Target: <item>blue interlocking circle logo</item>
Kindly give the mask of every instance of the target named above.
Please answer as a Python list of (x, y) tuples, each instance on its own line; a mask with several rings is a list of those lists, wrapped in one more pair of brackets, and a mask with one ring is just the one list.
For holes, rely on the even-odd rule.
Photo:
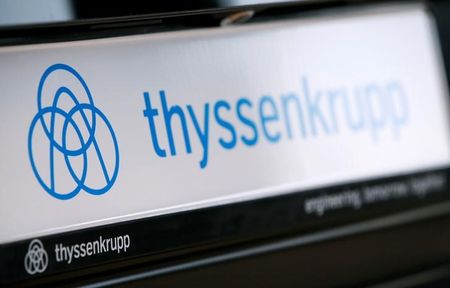
[[(119, 153), (117, 140), (111, 124), (103, 113), (95, 106), (90, 90), (81, 75), (73, 68), (64, 64), (55, 64), (46, 69), (40, 80), (37, 95), (38, 112), (33, 119), (29, 130), (28, 143), (29, 157), (33, 171), (40, 185), (53, 197), (64, 200), (73, 198), (82, 190), (95, 195), (103, 194), (111, 188), (117, 178), (119, 167)], [(43, 144), (50, 149), (42, 149)], [(64, 81), (66, 86), (58, 84)], [(105, 156), (105, 150), (110, 153)], [(50, 89), (50, 93), (43, 92)]]

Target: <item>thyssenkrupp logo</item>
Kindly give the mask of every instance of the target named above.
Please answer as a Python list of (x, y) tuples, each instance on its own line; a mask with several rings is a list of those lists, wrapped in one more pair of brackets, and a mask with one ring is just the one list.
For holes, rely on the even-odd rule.
[(74, 197), (82, 190), (95, 195), (103, 194), (111, 188), (117, 178), (119, 167), (119, 153), (117, 140), (112, 127), (106, 116), (95, 106), (90, 90), (81, 75), (73, 68), (64, 64), (55, 64), (46, 69), (40, 80), (37, 95), (37, 102), (38, 110), (31, 123), (28, 138), (28, 148), (31, 165), (34, 173), (39, 183), (49, 194), (58, 199), (70, 199)]

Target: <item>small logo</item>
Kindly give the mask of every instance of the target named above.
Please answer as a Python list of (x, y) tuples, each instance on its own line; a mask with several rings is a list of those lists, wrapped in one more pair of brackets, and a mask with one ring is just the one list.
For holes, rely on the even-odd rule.
[[(117, 140), (112, 127), (106, 116), (95, 106), (90, 90), (81, 75), (73, 68), (64, 64), (55, 64), (46, 69), (40, 80), (37, 95), (37, 101), (38, 111), (31, 123), (28, 138), (28, 148), (31, 165), (36, 178), (45, 191), (55, 198), (64, 200), (73, 198), (82, 190), (94, 195), (99, 195), (108, 191), (112, 186), (117, 178), (119, 166), (119, 153)], [(61, 81), (66, 85), (60, 85)], [(49, 147), (43, 150), (42, 147)]]
[(28, 251), (25, 257), (24, 261), (24, 265), (25, 269), (28, 274), (33, 275), (37, 273), (41, 273), (45, 271), (48, 265), (48, 255), (41, 241), (36, 239), (29, 244)]

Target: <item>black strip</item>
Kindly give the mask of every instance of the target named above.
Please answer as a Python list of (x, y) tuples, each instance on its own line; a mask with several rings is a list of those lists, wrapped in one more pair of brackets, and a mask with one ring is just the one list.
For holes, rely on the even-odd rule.
[[(300, 234), (306, 231), (311, 232), (350, 223), (387, 215), (450, 200), (449, 185), (450, 168), (431, 171), (348, 184), (244, 202), (131, 221), (43, 237), (38, 238), (42, 242), (48, 255), (48, 266), (44, 272), (30, 275), (25, 271), (24, 261), (32, 239), (0, 245), (0, 269), (1, 283), (12, 283), (23, 280), (32, 279), (113, 263), (125, 265), (125, 260), (140, 259), (163, 258), (167, 255), (180, 255), (194, 249), (205, 249), (281, 235)], [(57, 263), (55, 247), (60, 244), (67, 248), (77, 244), (103, 240), (129, 234), (131, 247), (120, 253), (110, 251), (82, 258), (74, 259), (68, 265), (68, 259)], [(323, 203), (323, 199), (328, 199), (329, 210), (320, 215), (317, 204)], [(357, 207), (355, 199), (362, 199), (361, 207)]]
[[(202, 9), (195, 5), (189, 10), (182, 9), (177, 11), (173, 3), (169, 4), (170, 11), (161, 10), (151, 1), (136, 1), (130, 1), (148, 7), (144, 9), (138, 5), (128, 3), (124, 6), (121, 1), (119, 6), (109, 4), (105, 7), (101, 6), (98, 10), (93, 8), (90, 1), (85, 3), (77, 1), (75, 8), (77, 16), (75, 20), (62, 22), (39, 23), (33, 24), (10, 26), (0, 26), (0, 46), (23, 45), (84, 40), (172, 31), (211, 27), (217, 27), (223, 18), (240, 11), (251, 10), (255, 12), (253, 18), (262, 21), (285, 18), (298, 18), (300, 14), (307, 15), (311, 13), (323, 12), (329, 9), (344, 9), (350, 7), (366, 7), (370, 5), (380, 6), (384, 3), (389, 3), (393, 1), (381, 0), (360, 0), (350, 4), (348, 0), (292, 1), (269, 3), (254, 3), (254, 5), (236, 6), (206, 6)], [(416, 0), (416, 2), (422, 3), (424, 1)]]

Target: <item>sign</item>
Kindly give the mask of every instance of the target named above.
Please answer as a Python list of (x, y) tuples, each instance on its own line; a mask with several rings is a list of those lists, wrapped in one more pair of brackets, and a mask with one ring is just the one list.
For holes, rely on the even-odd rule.
[[(432, 19), (420, 5), (350, 14), (240, 26), (27, 46), (0, 47), (0, 108), (0, 178), (0, 243), (7, 243), (111, 223), (301, 191), (345, 183), (447, 167), (450, 162), (448, 95)], [(343, 191), (339, 199), (312, 199), (307, 206), (311, 214), (322, 214), (337, 207), (329, 201), (338, 201), (343, 205), (357, 205), (357, 193)], [(24, 265), (31, 275), (46, 270), (47, 256), (41, 242), (31, 243)], [(50, 252), (66, 264), (77, 258), (65, 250), (74, 247), (88, 254), (87, 242), (67, 246), (55, 244), (61, 250)], [(118, 251), (125, 253), (128, 234), (112, 236), (107, 251), (97, 247), (102, 254)], [(388, 193), (409, 193), (394, 187)], [(444, 185), (437, 175), (432, 185)], [(369, 198), (384, 197), (372, 191)], [(104, 237), (94, 240), (103, 245)]]

